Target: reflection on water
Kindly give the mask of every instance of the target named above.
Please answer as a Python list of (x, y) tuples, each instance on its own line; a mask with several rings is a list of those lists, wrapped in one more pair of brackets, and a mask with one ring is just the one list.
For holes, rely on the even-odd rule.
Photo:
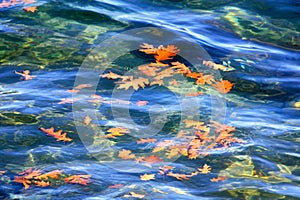
[[(222, 0), (218, 1), (180, 0), (172, 0), (156, 1), (152, 0), (132, 1), (43, 1), (32, 4), (38, 6), (38, 12), (26, 13), (21, 5), (0, 8), (0, 122), (1, 170), (7, 170), (0, 178), (0, 197), (11, 199), (47, 198), (94, 199), (124, 198), (124, 195), (146, 194), (145, 199), (186, 199), (225, 198), (248, 199), (256, 198), (281, 199), (299, 199), (299, 136), (300, 126), (298, 101), (300, 103), (299, 70), (300, 47), (299, 22), (299, 4), (295, 1), (242, 1)], [(236, 127), (235, 135), (248, 143), (235, 145), (227, 150), (213, 152), (211, 155), (192, 160), (183, 156), (169, 163), (157, 164), (151, 167), (144, 165), (137, 165), (134, 160), (121, 160), (111, 163), (99, 163), (94, 152), (86, 149), (76, 131), (71, 104), (58, 104), (64, 98), (71, 98), (73, 94), (66, 91), (73, 89), (78, 69), (88, 54), (103, 40), (123, 31), (148, 26), (163, 28), (192, 37), (206, 50), (215, 62), (225, 65), (230, 70), (220, 72), (223, 79), (232, 81), (235, 87), (225, 98), (227, 106), (225, 123)], [(130, 106), (131, 117), (143, 128), (149, 123), (149, 108), (156, 103), (166, 106), (159, 112), (167, 122), (158, 136), (167, 140), (174, 139), (180, 120), (180, 109), (175, 95), (166, 89), (151, 87), (134, 93), (129, 102), (135, 103)], [(64, 185), (41, 188), (36, 186), (24, 191), (21, 184), (13, 182), (14, 175), (30, 167), (38, 168), (48, 171), (60, 169), (69, 174), (92, 174), (91, 182), (88, 186), (72, 185)], [(178, 173), (191, 173), (206, 163), (213, 169), (209, 174), (196, 176), (184, 181), (158, 175), (158, 168), (165, 164), (175, 167)], [(93, 144), (104, 149), (113, 146), (142, 152), (154, 147), (151, 143), (144, 148), (136, 143), (134, 138), (130, 136), (115, 140), (95, 140)], [(132, 51), (113, 63), (110, 68), (121, 74), (150, 59)], [(93, 106), (101, 111), (101, 115), (96, 113), (97, 120), (90, 121), (92, 130), (97, 130), (97, 125), (113, 127), (115, 123), (109, 105), (94, 101)], [(50, 128), (52, 126), (64, 130), (74, 141), (70, 143), (57, 142), (40, 131), (40, 127)], [(103, 80), (97, 90), (105, 101), (111, 101), (111, 93), (114, 86), (111, 80)], [(21, 71), (27, 69), (36, 77), (27, 81), (21, 80), (14, 70)], [(209, 99), (205, 97), (194, 97), (200, 99), (204, 119), (209, 110)], [(157, 174), (155, 181), (140, 181), (142, 173)], [(93, 57), (95, 63), (107, 60), (106, 55), (99, 53)], [(140, 99), (150, 101), (148, 106), (135, 106)], [(211, 178), (226, 177), (225, 181), (211, 182)], [(116, 157), (116, 151), (106, 155), (108, 160)], [(126, 109), (128, 105), (119, 102), (118, 109)], [(194, 84), (186, 82), (188, 88)], [(94, 68), (101, 70), (101, 64)]]

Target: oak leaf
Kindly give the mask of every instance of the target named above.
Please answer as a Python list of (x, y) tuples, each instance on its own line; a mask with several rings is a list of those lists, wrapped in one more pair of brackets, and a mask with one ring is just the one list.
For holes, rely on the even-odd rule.
[(133, 87), (134, 90), (138, 90), (140, 87), (143, 88), (145, 87), (145, 85), (149, 84), (149, 80), (145, 78), (140, 77), (135, 79), (124, 81), (118, 82), (119, 86), (118, 85), (118, 89), (123, 89), (127, 90), (131, 87)]
[(74, 184), (88, 185), (86, 184), (90, 183), (90, 179), (91, 175), (74, 175), (67, 177), (63, 179), (65, 181), (63, 182)]
[(155, 76), (160, 69), (156, 67), (150, 67), (147, 63), (146, 65), (142, 65), (138, 66), (138, 70), (147, 76)]
[(119, 151), (118, 157), (125, 160), (134, 159), (135, 157), (134, 153), (133, 155), (131, 151), (132, 150), (128, 150), (122, 149), (123, 150)]
[(144, 162), (145, 162), (149, 164), (153, 164), (161, 162), (163, 162), (163, 161), (159, 156), (153, 155), (148, 156), (150, 157), (146, 157), (144, 158)]
[(166, 47), (165, 47), (161, 45), (157, 48), (156, 55), (154, 56), (156, 60), (156, 61), (160, 61), (172, 59), (175, 55), (176, 56), (179, 51), (179, 49), (174, 45), (169, 45)]
[(67, 137), (66, 138), (66, 133), (62, 133), (62, 130), (58, 130), (57, 132), (54, 132), (54, 127), (52, 127), (48, 129), (43, 128), (39, 128), (41, 131), (45, 132), (48, 136), (52, 136), (52, 137), (56, 138), (57, 141), (62, 141), (67, 142), (72, 141), (72, 139)]
[(182, 174), (170, 172), (166, 175), (169, 176), (173, 177), (179, 180), (187, 180), (191, 178), (191, 175), (186, 174)]
[(211, 85), (216, 88), (216, 89), (222, 93), (226, 94), (227, 93), (232, 89), (233, 85), (232, 83), (227, 80), (224, 80), (217, 82), (214, 84)]
[(122, 78), (122, 76), (117, 74), (110, 71), (106, 74), (101, 74), (100, 76), (103, 78), (113, 79), (117, 79)]

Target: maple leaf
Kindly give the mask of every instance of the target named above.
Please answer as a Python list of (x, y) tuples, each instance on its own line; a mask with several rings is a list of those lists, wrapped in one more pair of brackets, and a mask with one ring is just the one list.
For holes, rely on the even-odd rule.
[(122, 159), (129, 160), (130, 159), (134, 159), (135, 157), (134, 153), (133, 155), (131, 151), (132, 150), (128, 150), (122, 149), (123, 150), (119, 151), (118, 157)]
[(90, 183), (90, 179), (91, 175), (74, 175), (67, 177), (63, 179), (65, 181), (63, 182), (74, 184), (88, 185), (86, 184)]
[(47, 133), (48, 136), (52, 136), (52, 137), (56, 138), (57, 141), (62, 141), (67, 142), (72, 141), (72, 139), (67, 137), (66, 138), (66, 133), (62, 133), (62, 130), (58, 130), (57, 132), (54, 132), (54, 127), (52, 127), (48, 129), (42, 128), (38, 128), (42, 131), (46, 133)]
[(110, 71), (106, 74), (101, 74), (100, 76), (103, 78), (113, 79), (117, 79), (122, 78), (122, 76), (117, 74)]
[(119, 86), (118, 85), (118, 89), (123, 89), (127, 90), (131, 87), (133, 87), (134, 90), (138, 90), (140, 87), (143, 88), (145, 87), (145, 85), (149, 84), (149, 80), (145, 78), (140, 77), (140, 78), (124, 81), (118, 82)]
[(138, 140), (137, 143), (140, 144), (149, 143), (153, 143), (157, 141), (156, 139), (149, 139), (151, 138), (144, 139), (142, 138)]
[(37, 11), (37, 6), (33, 6), (31, 7), (27, 7), (22, 9), (28, 13), (31, 12), (33, 13)]
[(232, 83), (227, 80), (223, 80), (219, 82), (217, 82), (214, 84), (211, 85), (216, 88), (216, 89), (222, 93), (226, 94), (227, 93), (232, 89), (233, 85)]
[(135, 104), (138, 106), (144, 106), (148, 104), (148, 101), (139, 101)]
[(198, 170), (199, 170), (201, 174), (206, 174), (210, 173), (211, 169), (209, 165), (205, 164), (204, 164), (202, 168), (198, 168)]
[(211, 178), (210, 181), (212, 182), (216, 182), (223, 181), (227, 178), (223, 176), (220, 176), (216, 178)]
[(92, 120), (89, 116), (85, 116), (84, 119), (83, 123), (87, 126), (89, 125)]
[(140, 178), (140, 179), (144, 181), (155, 180), (155, 174), (143, 174), (145, 175), (141, 175)]
[(147, 65), (142, 65), (138, 66), (138, 70), (147, 76), (155, 76), (157, 72), (157, 71), (161, 70), (159, 68), (155, 67), (150, 67), (149, 64), (145, 64)]

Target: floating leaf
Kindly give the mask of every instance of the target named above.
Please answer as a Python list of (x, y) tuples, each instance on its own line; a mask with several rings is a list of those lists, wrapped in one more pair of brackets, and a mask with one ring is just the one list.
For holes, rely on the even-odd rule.
[(131, 151), (132, 150), (128, 150), (122, 149), (123, 150), (119, 151), (118, 157), (122, 159), (129, 160), (130, 159), (134, 159), (135, 157), (134, 153), (133, 155)]
[(155, 174), (143, 174), (145, 175), (141, 175), (140, 178), (140, 179), (144, 181), (155, 180)]
[(138, 90), (140, 87), (143, 88), (145, 87), (145, 85), (149, 84), (149, 80), (145, 78), (139, 77), (141, 78), (138, 78), (130, 80), (118, 82), (119, 86), (118, 85), (118, 89), (123, 89), (127, 90), (131, 87), (133, 87), (134, 90)]
[(91, 175), (74, 175), (67, 177), (63, 179), (65, 181), (63, 182), (74, 184), (88, 185), (86, 184), (90, 183), (90, 179)]
[(140, 139), (136, 142), (139, 144), (149, 143), (153, 143), (157, 141), (157, 140), (153, 138), (153, 139), (148, 138), (146, 139), (140, 138), (142, 139)]
[(209, 165), (205, 164), (204, 164), (202, 168), (198, 168), (198, 170), (199, 170), (201, 174), (206, 174), (210, 173), (211, 169)]
[(222, 93), (226, 94), (227, 93), (232, 89), (233, 85), (232, 83), (227, 80), (223, 80), (219, 82), (217, 82), (214, 84), (211, 85), (216, 88), (216, 89)]
[(67, 137), (66, 138), (66, 133), (62, 133), (62, 130), (58, 130), (57, 132), (54, 132), (54, 127), (52, 127), (48, 129), (42, 128), (40, 128), (40, 130), (46, 133), (47, 133), (48, 136), (52, 136), (52, 137), (56, 138), (57, 141), (62, 141), (67, 142), (72, 141), (72, 139)]
[(22, 9), (28, 13), (30, 12), (33, 13), (37, 11), (37, 6), (33, 6), (31, 7), (27, 7)]

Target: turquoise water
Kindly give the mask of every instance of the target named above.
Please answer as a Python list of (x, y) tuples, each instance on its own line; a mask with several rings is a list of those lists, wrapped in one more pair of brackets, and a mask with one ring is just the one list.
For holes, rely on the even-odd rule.
[[(297, 1), (265, 1), (227, 0), (219, 1), (181, 0), (93, 1), (39, 1), (30, 5), (39, 7), (36, 13), (28, 13), (21, 9), (26, 5), (20, 4), (0, 9), (0, 148), (0, 170), (6, 171), (0, 178), (0, 199), (127, 199), (133, 192), (144, 195), (144, 199), (299, 199), (299, 158), (300, 108), (296, 102), (300, 102), (300, 21), (299, 14), (300, 6)], [(92, 88), (83, 89), (83, 95), (66, 92), (80, 83), (93, 84), (101, 73), (110, 70), (119, 74), (124, 74), (139, 65), (152, 61), (152, 56), (147, 56), (134, 49), (119, 57), (107, 66), (101, 65), (127, 46), (114, 40), (110, 44), (115, 51), (108, 53), (102, 49), (92, 59), (93, 51), (113, 36), (132, 30), (150, 27), (165, 31), (150, 33), (161, 40), (149, 39), (149, 33), (145, 32), (132, 39), (135, 43), (151, 42), (155, 45), (182, 44), (181, 52), (191, 44), (186, 44), (186, 38), (191, 39), (198, 49), (203, 49), (208, 53), (187, 51), (187, 57), (179, 56), (175, 58), (189, 64), (197, 62), (197, 55), (210, 57), (216, 63), (227, 65), (231, 70), (213, 72), (234, 84), (233, 89), (225, 96), (215, 91), (205, 88), (206, 94), (190, 98), (181, 106), (178, 95), (194, 85), (190, 79), (179, 91), (157, 85), (134, 91), (128, 97), (126, 91), (115, 89), (115, 80), (102, 79)], [(150, 166), (133, 160), (118, 159), (118, 150), (127, 149), (140, 155), (149, 156), (156, 143), (144, 145), (135, 142), (140, 138), (155, 138), (159, 140), (172, 140), (178, 135), (183, 115), (191, 120), (197, 110), (192, 105), (200, 101), (200, 120), (207, 122), (213, 115), (218, 117), (218, 111), (226, 109), (223, 123), (236, 127), (235, 136), (247, 142), (234, 144), (229, 148), (192, 159), (180, 156)], [(59, 168), (66, 174), (91, 174), (91, 182), (87, 185), (59, 184), (47, 187), (32, 186), (26, 191), (22, 184), (13, 181), (16, 175), (30, 167), (48, 172)], [(165, 177), (158, 174), (159, 167), (170, 165), (175, 167), (174, 173), (190, 174), (206, 163), (212, 167), (210, 174), (201, 174), (182, 181), (169, 176)], [(90, 94), (97, 94), (107, 101), (126, 98), (131, 104), (116, 102), (110, 103), (90, 103), (81, 100), (73, 104), (58, 104), (64, 98), (82, 98), (91, 100)], [(121, 124), (133, 133), (112, 139), (96, 138), (107, 130)], [(57, 141), (38, 129), (42, 127), (61, 129), (73, 140), (68, 142)], [(21, 71), (27, 69), (35, 76), (32, 80), (22, 80), (13, 70)], [(156, 180), (140, 181), (140, 174), (156, 174)], [(92, 117), (91, 123), (85, 127), (82, 122), (85, 115)], [(225, 181), (213, 182), (209, 179), (226, 175)], [(149, 102), (146, 106), (137, 106), (136, 101), (145, 100)], [(128, 110), (134, 124), (121, 114)], [(223, 104), (212, 104), (211, 97), (217, 97)], [(150, 124), (157, 128), (152, 135), (146, 127)], [(93, 73), (81, 71), (86, 65)], [(123, 184), (117, 188), (109, 187), (116, 184)], [(160, 121), (167, 122), (161, 126)]]

